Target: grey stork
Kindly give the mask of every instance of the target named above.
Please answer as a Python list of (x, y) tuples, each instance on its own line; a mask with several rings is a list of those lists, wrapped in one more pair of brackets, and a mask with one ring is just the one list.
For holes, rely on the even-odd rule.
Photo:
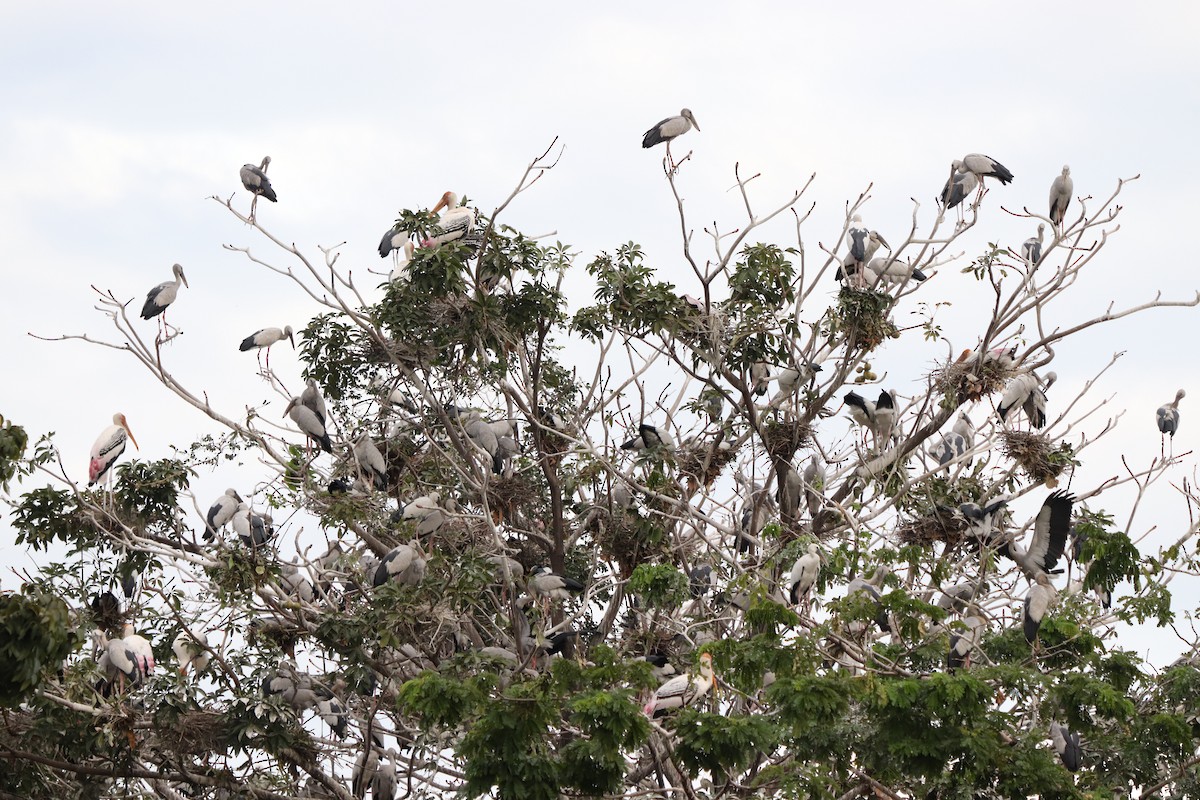
[(712, 690), (715, 678), (712, 666), (712, 655), (706, 652), (699, 655), (699, 667), (696, 672), (675, 676), (660, 686), (643, 708), (644, 713), (651, 718), (664, 716), (668, 711), (691, 705), (708, 694)]
[(301, 401), (301, 397), (297, 396), (292, 398), (285, 410), (283, 415), (289, 417), (305, 435), (307, 439), (317, 442), (321, 450), (332, 454), (332, 444), (324, 423), (318, 413)]
[(181, 264), (175, 263), (172, 268), (174, 280), (162, 282), (148, 292), (141, 314), (142, 319), (148, 320), (161, 314), (161, 332), (158, 336), (160, 340), (166, 338), (168, 329), (165, 316), (166, 309), (175, 301), (180, 285), (189, 286)]
[(202, 672), (211, 659), (207, 634), (202, 630), (193, 627), (189, 630), (181, 630), (172, 642), (172, 651), (176, 658), (180, 675), (186, 675), (189, 667), (193, 667), (196, 673)]
[(1179, 427), (1180, 418), (1179, 403), (1186, 395), (1185, 390), (1179, 388), (1173, 401), (1158, 408), (1156, 412), (1156, 419), (1158, 428), (1165, 443), (1165, 437), (1169, 435), (1172, 440)]
[(210, 507), (205, 518), (205, 531), (202, 538), (206, 541), (211, 541), (222, 527), (231, 521), (240, 504), (242, 499), (236, 490), (229, 488)]
[(951, 672), (961, 668), (969, 668), (971, 656), (977, 643), (980, 631), (985, 627), (985, 621), (976, 607), (972, 606), (962, 621), (967, 630), (962, 633), (955, 632), (951, 634), (949, 651), (947, 655), (947, 671)]
[(1082, 756), (1080, 735), (1060, 725), (1057, 721), (1053, 721), (1050, 726), (1050, 734), (1053, 746), (1066, 769), (1071, 772), (1075, 772), (1080, 769)]
[(426, 559), (418, 541), (414, 540), (406, 544), (399, 545), (386, 554), (377, 567), (371, 585), (378, 587), (392, 580), (408, 586), (415, 586), (423, 580), (426, 572)]
[(621, 445), (620, 450), (651, 450), (661, 447), (671, 450), (674, 446), (672, 438), (666, 430), (647, 423), (641, 423), (638, 430), (638, 434)]
[(255, 348), (257, 352), (260, 370), (262, 366), (262, 351), (266, 349), (266, 365), (269, 370), (269, 352), (271, 346), (285, 338), (289, 340), (295, 349), (295, 343), (291, 326), (286, 326), (282, 329), (274, 327), (261, 329), (247, 337), (240, 343), (239, 350), (245, 352)]
[(277, 202), (277, 195), (265, 173), (271, 162), (270, 156), (264, 156), (259, 166), (247, 163), (240, 170), (240, 179), (245, 189), (253, 194), (252, 206), (248, 219), (249, 223), (253, 224), (255, 220), (256, 207), (257, 199), (261, 196), (273, 203)]
[(1005, 423), (1014, 408), (1020, 407), (1032, 426), (1039, 429), (1046, 425), (1046, 408), (1047, 400), (1045, 392), (1058, 380), (1055, 372), (1047, 373), (1044, 383), (1033, 371), (1016, 376), (1011, 380), (1005, 389), (997, 406), (997, 413)]
[(815, 583), (820, 571), (821, 559), (819, 547), (816, 543), (810, 543), (805, 553), (796, 560), (787, 578), (788, 598), (793, 606), (799, 606), (802, 602), (807, 600), (808, 594)]
[(1034, 642), (1046, 615), (1053, 607), (1057, 600), (1057, 591), (1054, 587), (1049, 576), (1042, 572), (1037, 574), (1034, 584), (1030, 588), (1024, 603), (1023, 616), (1023, 632), (1026, 640), (1030, 645)]
[(1021, 253), (1023, 259), (1027, 262), (1030, 267), (1036, 266), (1042, 258), (1045, 223), (1039, 223), (1036, 236), (1029, 238), (1023, 243)]
[(645, 132), (643, 139), (643, 148), (650, 148), (666, 141), (669, 150), (669, 144), (672, 140), (685, 133), (694, 127), (699, 131), (699, 126), (691, 110), (683, 107), (679, 115), (665, 118)]
[(1010, 171), (996, 160), (984, 154), (972, 153), (964, 156), (961, 161), (962, 167), (975, 175), (980, 182), (981, 189), (984, 179), (989, 177), (997, 179), (1004, 185), (1010, 184), (1014, 177)]
[[(941, 442), (928, 450), (929, 455), (938, 460), (939, 466), (946, 466), (952, 461), (965, 455), (974, 445), (975, 428), (965, 412), (961, 412), (950, 432), (943, 435)], [(971, 459), (967, 459), (964, 463), (969, 465)]]
[(939, 198), (943, 206), (948, 209), (958, 207), (979, 185), (979, 178), (971, 171), (965, 168), (962, 161), (957, 159), (952, 162), (952, 170)]
[(1063, 165), (1062, 173), (1053, 180), (1049, 194), (1049, 217), (1061, 234), (1066, 212), (1071, 200), (1073, 192), (1073, 180), (1070, 175), (1070, 169), (1068, 165)]

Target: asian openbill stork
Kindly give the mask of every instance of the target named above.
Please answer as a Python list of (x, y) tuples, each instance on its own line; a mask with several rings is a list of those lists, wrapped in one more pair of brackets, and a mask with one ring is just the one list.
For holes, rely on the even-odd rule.
[(189, 286), (181, 264), (175, 263), (172, 268), (174, 280), (162, 282), (149, 291), (140, 316), (147, 320), (160, 315), (161, 332), (158, 339), (166, 339), (168, 326), (166, 321), (165, 314), (167, 307), (175, 301), (181, 283), (185, 286)]
[(699, 667), (696, 672), (675, 676), (660, 686), (643, 708), (644, 713), (651, 718), (664, 716), (668, 711), (691, 705), (698, 700), (709, 694), (713, 687), (715, 679), (712, 664), (712, 655), (706, 652), (699, 655)]
[(247, 221), (252, 224), (255, 222), (255, 216), (257, 199), (261, 196), (272, 202), (277, 202), (277, 196), (266, 174), (271, 160), (269, 156), (264, 156), (260, 165), (244, 164), (240, 171), (240, 178), (245, 189), (253, 194), (251, 210)]
[(293, 331), (290, 326), (286, 326), (282, 329), (275, 327), (260, 329), (243, 340), (239, 347), (239, 351), (245, 352), (254, 349), (258, 351), (259, 366), (262, 367), (262, 351), (266, 349), (266, 366), (269, 370), (269, 352), (272, 345), (287, 338), (295, 349)]
[(1073, 192), (1073, 180), (1070, 175), (1070, 169), (1068, 165), (1063, 165), (1062, 173), (1053, 180), (1049, 194), (1049, 217), (1061, 235), (1067, 209), (1070, 203)]
[(1180, 420), (1179, 402), (1186, 396), (1185, 390), (1179, 388), (1173, 401), (1158, 408), (1156, 414), (1157, 425), (1164, 441), (1166, 436), (1170, 436), (1173, 444), (1173, 438), (1178, 429)]

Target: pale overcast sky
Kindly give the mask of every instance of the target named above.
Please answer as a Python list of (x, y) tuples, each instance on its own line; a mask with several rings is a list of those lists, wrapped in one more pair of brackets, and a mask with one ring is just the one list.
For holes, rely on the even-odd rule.
[[(818, 174), (806, 200), (818, 205), (803, 231), (806, 248), (838, 239), (845, 203), (875, 182), (863, 217), (886, 237), (903, 239), (918, 200), (920, 225), (927, 228), (950, 161), (968, 152), (990, 153), (1016, 174), (1012, 186), (991, 189), (978, 227), (962, 242), (967, 254), (910, 302), (953, 301), (942, 318), (956, 348), (972, 347), (980, 333), (977, 285), (957, 271), (990, 242), (1016, 246), (1036, 227), (999, 208), (1044, 210), (1050, 180), (1069, 162), (1078, 195), (1107, 198), (1121, 177), (1143, 176), (1122, 194), (1122, 228), (1077, 285), (1058, 325), (1154, 298), (1192, 298), (1200, 282), (1180, 247), (1194, 217), (1200, 60), (1193, 49), (1200, 8), (1191, 3), (767, 3), (439, 4), (288, 2), (171, 4), (4, 3), (6, 42), (0, 54), (0, 224), (5, 256), (2, 341), (7, 364), (0, 413), (37, 435), (52, 430), (77, 479), (84, 480), (88, 448), (116, 410), (125, 411), (148, 459), (214, 429), (203, 416), (173, 399), (128, 358), (77, 342), (44, 343), (26, 333), (111, 335), (89, 284), (140, 302), (180, 262), (190, 281), (170, 315), (185, 330), (167, 355), (180, 379), (232, 413), (268, 397), (250, 356), (236, 351), (240, 339), (262, 326), (304, 326), (314, 311), (298, 289), (222, 248), (223, 243), (265, 245), (207, 196), (239, 194), (238, 167), (270, 153), (279, 205), (260, 204), (260, 222), (304, 250), (345, 242), (341, 265), (386, 270), (374, 249), (399, 208), (430, 207), (447, 188), (470, 195), (487, 212), (508, 195), (526, 164), (557, 136), (566, 149), (558, 167), (513, 204), (504, 221), (531, 233), (554, 231), (587, 259), (629, 240), (640, 242), (662, 277), (690, 291), (674, 205), (660, 167), (661, 150), (643, 151), (640, 136), (652, 123), (688, 105), (703, 128), (678, 143), (695, 154), (678, 179), (694, 226), (742, 224), (733, 170), (763, 174), (752, 186), (763, 211)], [(1127, 413), (1075, 482), (1081, 490), (1122, 471), (1120, 454), (1141, 465), (1159, 452), (1152, 412), (1180, 387), (1195, 388), (1196, 416), (1186, 399), (1176, 452), (1191, 450), (1200, 430), (1200, 396), (1194, 360), (1161, 343), (1194, 337), (1198, 311), (1171, 309), (1111, 325), (1058, 352), (1059, 393), (1072, 395), (1120, 349), (1128, 352), (1092, 395)], [(890, 348), (878, 360), (902, 394), (915, 392), (944, 346), (915, 353)], [(1134, 532), (1159, 524), (1165, 538), (1187, 522), (1177, 494), (1159, 485)], [(31, 563), (0, 523), (0, 586), (17, 585), (10, 569)], [(794, 246), (793, 224), (783, 218), (758, 236)], [(203, 504), (234, 480), (219, 474), (196, 482)], [(281, 374), (297, 375), (296, 356), (277, 348), (272, 363)]]

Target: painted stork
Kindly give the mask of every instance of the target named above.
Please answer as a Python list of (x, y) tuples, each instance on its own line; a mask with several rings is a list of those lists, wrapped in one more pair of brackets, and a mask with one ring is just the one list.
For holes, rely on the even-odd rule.
[(1047, 400), (1045, 391), (1049, 389), (1058, 378), (1055, 372), (1048, 373), (1044, 382), (1032, 371), (1013, 378), (1005, 389), (997, 406), (997, 415), (1006, 423), (1013, 408), (1020, 407), (1032, 426), (1039, 429), (1046, 425), (1046, 410)]
[(811, 543), (807, 546), (807, 551), (796, 560), (787, 578), (788, 597), (792, 605), (799, 606), (807, 597), (818, 576), (820, 569), (821, 559), (818, 544)]
[(180, 675), (186, 675), (189, 667), (193, 667), (196, 673), (201, 672), (207, 665), (211, 658), (207, 634), (201, 630), (194, 628), (190, 631), (182, 629), (172, 642), (172, 651), (176, 658)]
[(285, 410), (283, 416), (289, 417), (306, 436), (309, 440), (316, 441), (322, 451), (332, 454), (332, 444), (324, 423), (317, 412), (302, 402), (299, 396), (292, 398)]
[(287, 338), (295, 349), (293, 331), (290, 326), (286, 326), (282, 329), (275, 327), (261, 329), (244, 339), (239, 346), (240, 351), (245, 352), (255, 348), (258, 352), (260, 369), (262, 366), (262, 351), (266, 349), (266, 365), (269, 370), (269, 352), (272, 345)]
[(447, 190), (430, 212), (435, 213), (445, 208), (441, 215), (438, 227), (432, 234), (421, 242), (423, 247), (435, 247), (446, 242), (453, 241), (467, 236), (473, 232), (477, 222), (476, 218), (477, 212), (473, 209), (465, 207), (459, 205), (459, 196), (453, 192)]
[(988, 156), (976, 153), (965, 155), (961, 161), (962, 167), (976, 176), (980, 183), (981, 190), (984, 179), (989, 177), (997, 179), (1004, 185), (1009, 184), (1014, 178), (1013, 174), (1005, 167), (997, 161)]
[(142, 680), (138, 656), (134, 649), (121, 638), (109, 639), (103, 631), (97, 630), (94, 634), (96, 647), (98, 651), (97, 664), (106, 677), (95, 687), (105, 698), (112, 694), (112, 680), (117, 679), (120, 692), (124, 692), (126, 679), (135, 684)]
[(691, 705), (711, 692), (715, 679), (712, 664), (712, 655), (706, 652), (699, 655), (699, 669), (694, 673), (675, 676), (660, 686), (643, 708), (643, 712), (650, 718), (662, 717), (669, 711)]
[(1076, 772), (1080, 769), (1082, 756), (1080, 735), (1060, 725), (1057, 721), (1053, 721), (1050, 726), (1050, 734), (1054, 750), (1059, 756), (1066, 769), (1071, 772)]
[(1173, 438), (1178, 429), (1180, 418), (1179, 403), (1186, 395), (1185, 390), (1179, 389), (1171, 403), (1159, 407), (1156, 413), (1157, 425), (1163, 438), (1168, 435)]
[(1043, 249), (1043, 243), (1045, 227), (1045, 223), (1039, 223), (1036, 236), (1028, 238), (1022, 245), (1022, 257), (1031, 267), (1037, 265), (1041, 260)]
[(1053, 607), (1057, 600), (1057, 591), (1046, 573), (1042, 572), (1038, 574), (1035, 582), (1031, 587), (1024, 602), (1023, 619), (1023, 632), (1027, 643), (1032, 644), (1035, 640), (1046, 615)]
[(260, 165), (244, 164), (240, 171), (240, 178), (245, 189), (253, 194), (252, 204), (248, 221), (254, 224), (257, 199), (261, 196), (272, 202), (277, 202), (277, 196), (266, 174), (271, 158), (265, 155)]
[(147, 639), (135, 633), (134, 628), (131, 624), (126, 623), (123, 627), (122, 638), (126, 648), (133, 652), (139, 673), (144, 677), (152, 673), (155, 666), (155, 660), (152, 646)]
[(172, 268), (174, 280), (162, 282), (149, 291), (141, 313), (142, 318), (148, 320), (156, 316), (161, 315), (162, 332), (159, 338), (165, 338), (167, 329), (165, 314), (167, 307), (175, 301), (180, 285), (189, 286), (181, 264), (175, 263)]
[(644, 133), (643, 140), (643, 148), (650, 148), (666, 141), (669, 150), (669, 144), (672, 140), (685, 133), (694, 127), (699, 131), (699, 125), (690, 109), (683, 108), (678, 116), (669, 117), (662, 120)]
[(661, 447), (671, 450), (674, 446), (673, 440), (667, 431), (647, 423), (641, 423), (638, 430), (638, 434), (621, 445), (620, 450), (650, 450)]
[(128, 425), (125, 415), (117, 412), (113, 417), (113, 424), (102, 432), (91, 448), (89, 466), (89, 487), (95, 484), (109, 474), (114, 464), (124, 451), (127, 440), (132, 441), (136, 449), (140, 449)]
[(1049, 216), (1052, 222), (1061, 233), (1067, 209), (1070, 203), (1073, 192), (1073, 180), (1070, 175), (1070, 169), (1068, 165), (1064, 165), (1061, 174), (1053, 180), (1049, 194)]
[(243, 500), (235, 489), (229, 488), (210, 507), (205, 518), (206, 527), (203, 536), (204, 541), (211, 541), (222, 527), (231, 521)]
[[(398, 249), (393, 250), (394, 265), (388, 279), (392, 283), (399, 281), (407, 281), (408, 277), (408, 269), (415, 252), (415, 246), (412, 241), (405, 239)], [(402, 251), (403, 257), (398, 256)], [(383, 252), (382, 246), (380, 247), (381, 253)]]

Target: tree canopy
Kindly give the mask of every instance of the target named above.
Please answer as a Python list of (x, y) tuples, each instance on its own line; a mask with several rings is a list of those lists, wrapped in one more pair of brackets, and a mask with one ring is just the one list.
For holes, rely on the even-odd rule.
[[(92, 457), (113, 470), (90, 487), (72, 478), (52, 440), (7, 421), (0, 430), (0, 470), (19, 542), (65, 553), (0, 600), (0, 797), (322, 798), (488, 796), (514, 800), (604, 796), (885, 798), (1198, 797), (1197, 638), (1178, 629), (1183, 657), (1162, 670), (1121, 645), (1122, 625), (1171, 626), (1182, 612), (1169, 581), (1195, 574), (1194, 525), (1152, 548), (1135, 518), (1143, 499), (1186, 466), (1172, 450), (1094, 486), (1073, 481), (1088, 447), (1107, 432), (1087, 394), (1106, 364), (1074, 365), (1076, 397), (1053, 391), (1056, 348), (1107, 323), (1136, 325), (1162, 307), (1200, 302), (1150, 297), (1101, 309), (1080, 325), (1056, 320), (1120, 223), (1122, 179), (1103, 200), (1075, 199), (1060, 222), (1029, 210), (1030, 242), (992, 245), (966, 264), (954, 247), (999, 212), (996, 163), (979, 179), (965, 158), (933, 211), (916, 203), (911, 223), (868, 226), (869, 191), (847, 205), (843, 229), (804, 237), (807, 186), (763, 211), (748, 179), (734, 172), (746, 212), (735, 228), (705, 226), (709, 252), (703, 256), (679, 190), (691, 155), (663, 160), (682, 235), (679, 263), (656, 264), (632, 241), (588, 257), (505, 225), (505, 211), (556, 165), (554, 144), (527, 167), (512, 195), (482, 214), (473, 197), (450, 198), (447, 210), (401, 209), (379, 248), (393, 272), (385, 281), (340, 263), (337, 248), (294, 246), (283, 200), (247, 213), (242, 197), (212, 198), (255, 238), (226, 248), (307, 293), (314, 313), (298, 336), (304, 373), (280, 374), (259, 360), (269, 399), (240, 411), (213, 407), (202, 387), (183, 386), (171, 369), (176, 328), (129, 318), (127, 292), (99, 292), (113, 338), (79, 337), (127, 369), (139, 365), (158, 381), (171, 413), (208, 415), (225, 435), (116, 461), (128, 433), (116, 423)], [(975, 341), (954, 349), (936, 322), (936, 279), (972, 282), (981, 307)], [(896, 346), (941, 348), (911, 397), (898, 394), (886, 361)], [(190, 486), (235, 458), (261, 464), (261, 478), (219, 497), (197, 497)], [(790, 216), (797, 232), (790, 242), (759, 241), (765, 223)], [(1112, 507), (1113, 489), (1134, 486), (1137, 500)], [(197, 313), (181, 293), (171, 318)]]

